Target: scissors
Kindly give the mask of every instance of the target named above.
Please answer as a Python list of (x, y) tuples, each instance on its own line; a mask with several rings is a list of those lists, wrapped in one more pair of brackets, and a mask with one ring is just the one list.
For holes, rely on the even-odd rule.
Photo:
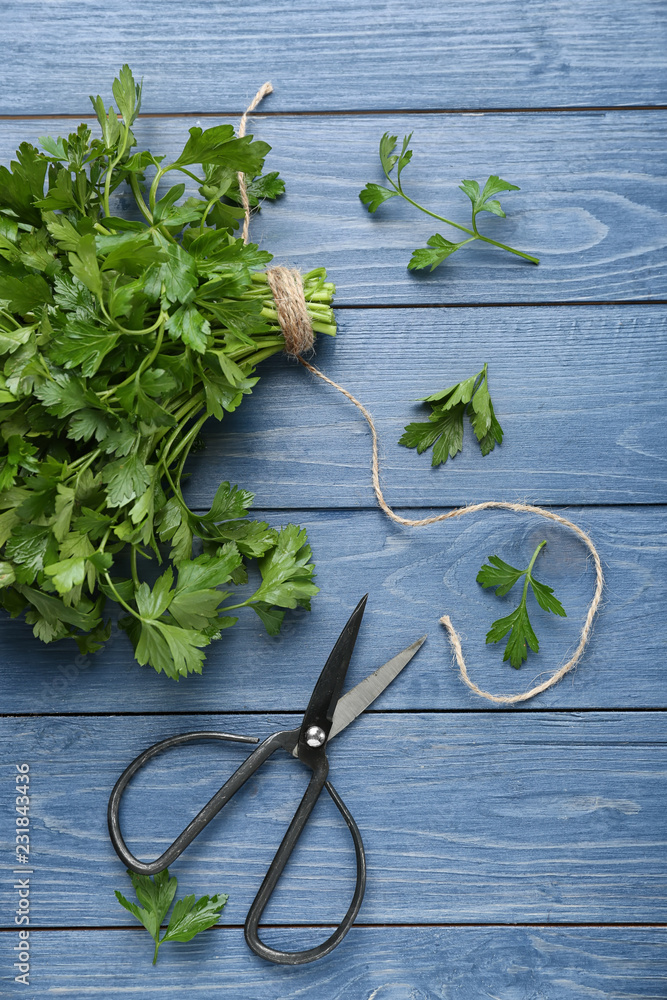
[[(123, 792), (134, 775), (153, 757), (173, 747), (197, 740), (211, 739), (258, 744), (258, 738), (211, 731), (190, 732), (173, 736), (149, 746), (123, 771), (111, 794), (108, 806), (108, 824), (111, 841), (119, 857), (127, 867), (138, 874), (153, 875), (163, 870), (173, 862), (251, 776), (280, 748), (297, 759), (313, 771), (307, 788), (247, 915), (245, 926), (245, 941), (257, 955), (276, 964), (302, 965), (328, 955), (345, 936), (356, 918), (364, 896), (366, 877), (364, 846), (356, 822), (327, 777), (329, 766), (326, 751), (328, 741), (358, 717), (398, 675), (422, 645), (426, 636), (413, 643), (341, 697), (341, 693), (367, 600), (366, 594), (354, 610), (336, 642), (316, 683), (300, 726), (296, 729), (276, 732), (265, 738), (214, 795), (163, 854), (152, 862), (142, 862), (129, 851), (120, 831), (119, 812)], [(352, 901), (343, 919), (328, 939), (318, 946), (299, 951), (283, 951), (268, 946), (258, 935), (259, 921), (324, 786), (350, 829), (356, 853), (356, 884)]]

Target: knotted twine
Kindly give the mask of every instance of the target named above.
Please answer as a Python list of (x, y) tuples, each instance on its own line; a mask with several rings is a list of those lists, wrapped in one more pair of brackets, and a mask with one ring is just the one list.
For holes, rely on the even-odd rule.
[[(337, 390), (354, 404), (364, 417), (370, 429), (372, 445), (371, 471), (373, 488), (379, 506), (390, 519), (404, 526), (421, 527), (489, 509), (503, 509), (521, 513), (532, 513), (568, 528), (582, 541), (592, 557), (596, 576), (594, 594), (586, 614), (578, 643), (570, 659), (546, 680), (519, 694), (497, 695), (482, 689), (470, 678), (463, 654), (461, 639), (448, 615), (443, 615), (439, 620), (446, 630), (463, 682), (476, 694), (496, 704), (513, 704), (526, 701), (555, 685), (580, 662), (591, 633), (594, 619), (601, 600), (604, 580), (600, 557), (590, 536), (576, 524), (558, 514), (535, 505), (500, 501), (490, 501), (464, 506), (441, 514), (420, 519), (406, 518), (396, 513), (385, 500), (380, 481), (378, 434), (372, 415), (361, 402), (342, 386), (331, 379), (301, 356), (312, 348), (314, 340), (312, 325), (307, 309), (300, 272), (282, 267), (267, 270), (267, 277), (275, 302), (281, 328), (285, 337), (286, 353), (294, 357), (311, 373)], [(239, 137), (244, 136), (248, 113), (255, 109), (264, 96), (272, 92), (272, 85), (265, 82), (242, 117), (238, 131)], [(250, 217), (250, 207), (243, 174), (239, 174), (239, 185), (245, 216), (243, 239), (247, 243)]]
[[(275, 303), (279, 321), (285, 340), (285, 350), (287, 354), (300, 360), (302, 355), (312, 349), (314, 341), (314, 334), (310, 317), (307, 310), (300, 271), (278, 266), (267, 270), (266, 275)], [(248, 242), (251, 209), (248, 196), (245, 175), (239, 171), (238, 176), (239, 191), (244, 213), (244, 220), (242, 235), (244, 243)], [(271, 82), (266, 82), (259, 90), (241, 118), (238, 130), (238, 138), (245, 137), (248, 114), (254, 110), (265, 96), (274, 91)]]

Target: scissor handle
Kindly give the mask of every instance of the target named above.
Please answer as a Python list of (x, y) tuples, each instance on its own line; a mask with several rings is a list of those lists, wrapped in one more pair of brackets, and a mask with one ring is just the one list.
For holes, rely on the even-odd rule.
[[(328, 955), (346, 935), (357, 916), (364, 896), (366, 880), (366, 867), (364, 847), (360, 832), (354, 819), (335, 789), (327, 780), (328, 762), (324, 752), (313, 767), (313, 774), (302, 800), (278, 849), (248, 913), (244, 930), (246, 942), (257, 955), (276, 964), (289, 965), (303, 965)], [(331, 935), (322, 944), (305, 950), (290, 952), (270, 947), (259, 938), (258, 931), (259, 921), (320, 794), (324, 786), (343, 817), (351, 833), (355, 848), (357, 872), (355, 889), (352, 901), (343, 919)]]
[[(328, 762), (323, 748), (308, 754), (306, 762), (314, 773), (249, 911), (245, 925), (245, 937), (250, 948), (259, 956), (277, 964), (292, 965), (306, 964), (330, 953), (348, 932), (358, 913), (364, 896), (366, 879), (365, 854), (360, 832), (351, 814), (334, 788), (327, 780)], [(258, 923), (324, 786), (350, 829), (355, 848), (357, 872), (353, 899), (342, 921), (331, 935), (321, 945), (301, 951), (290, 952), (271, 948), (258, 937)], [(197, 740), (212, 739), (257, 744), (257, 738), (207, 731), (180, 734), (155, 743), (138, 756), (121, 774), (110, 796), (107, 815), (110, 838), (118, 856), (129, 869), (139, 874), (154, 875), (168, 867), (176, 859), (261, 765), (280, 747), (290, 754), (296, 745), (300, 730), (276, 732), (262, 742), (237, 769), (160, 857), (151, 862), (142, 862), (129, 851), (120, 832), (119, 812), (122, 796), (131, 779), (149, 760), (175, 746)]]
[(137, 757), (123, 772), (116, 783), (109, 799), (107, 815), (110, 838), (116, 852), (127, 868), (139, 874), (154, 875), (168, 867), (216, 815), (224, 805), (273, 752), (284, 745), (284, 733), (275, 733), (260, 744), (216, 793), (161, 856), (150, 862), (143, 862), (134, 856), (126, 846), (120, 828), (119, 812), (122, 796), (131, 779), (150, 759), (176, 746), (197, 740), (211, 739), (258, 744), (257, 738), (210, 731), (198, 731), (173, 736), (152, 745)]

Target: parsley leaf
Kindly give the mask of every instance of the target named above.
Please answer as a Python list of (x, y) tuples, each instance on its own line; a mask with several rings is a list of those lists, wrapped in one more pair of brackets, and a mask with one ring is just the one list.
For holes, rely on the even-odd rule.
[(542, 541), (536, 548), (526, 569), (521, 570), (511, 566), (496, 555), (489, 557), (489, 562), (481, 567), (476, 579), (484, 588), (495, 587), (497, 596), (505, 596), (524, 574), (525, 580), (519, 605), (511, 614), (492, 623), (491, 628), (486, 637), (487, 644), (499, 642), (509, 633), (503, 660), (509, 660), (512, 667), (518, 669), (528, 656), (528, 647), (536, 654), (539, 650), (539, 642), (530, 622), (527, 607), (527, 597), (529, 584), (539, 605), (542, 609), (562, 617), (566, 617), (566, 613), (560, 601), (555, 597), (553, 589), (537, 581), (532, 574), (534, 564), (546, 541)]
[(406, 426), (399, 442), (403, 446), (416, 449), (419, 454), (433, 446), (432, 466), (436, 467), (454, 457), (463, 447), (463, 421), (466, 410), (484, 457), (503, 440), (503, 431), (496, 417), (488, 388), (487, 363), (482, 370), (469, 378), (446, 389), (426, 397), (422, 401), (431, 404), (432, 412), (427, 422), (415, 422)]
[(427, 247), (414, 250), (408, 266), (409, 270), (418, 270), (430, 267), (431, 272), (449, 256), (461, 247), (466, 241), (455, 243), (448, 240), (436, 233), (427, 240)]
[(369, 182), (360, 193), (359, 197), (363, 204), (365, 204), (369, 212), (373, 213), (388, 199), (399, 196), (399, 192), (395, 191), (374, 183)]
[(390, 188), (371, 182), (367, 183), (359, 195), (361, 201), (372, 214), (386, 201), (394, 197), (401, 197), (419, 210), (440, 221), (467, 234), (468, 238), (455, 243), (436, 233), (427, 239), (427, 247), (415, 249), (407, 266), (411, 270), (434, 269), (463, 246), (477, 240), (498, 247), (538, 265), (539, 259), (488, 237), (479, 232), (477, 225), (477, 217), (480, 212), (488, 212), (501, 217), (506, 217), (500, 203), (494, 196), (502, 192), (520, 190), (517, 186), (503, 180), (496, 175), (491, 175), (480, 193), (479, 182), (472, 180), (464, 180), (459, 187), (470, 199), (472, 204), (472, 214), (470, 227), (460, 224), (433, 212), (418, 203), (403, 191), (401, 174), (412, 158), (412, 151), (409, 146), (413, 133), (404, 137), (400, 153), (396, 153), (398, 137), (385, 133), (380, 140), (379, 154), (383, 172)]
[(189, 941), (198, 933), (216, 925), (228, 899), (227, 895), (204, 896), (195, 901), (195, 895), (188, 895), (175, 903), (166, 931), (160, 939), (161, 926), (170, 908), (177, 890), (177, 880), (175, 876), (170, 876), (167, 868), (152, 878), (134, 873), (128, 869), (127, 873), (131, 880), (140, 905), (129, 901), (116, 889), (115, 895), (119, 903), (139, 920), (148, 931), (155, 942), (153, 965), (157, 962), (159, 948), (166, 941)]
[(263, 603), (284, 608), (294, 608), (300, 603), (308, 601), (318, 591), (312, 580), (314, 568), (310, 561), (312, 555), (305, 530), (294, 525), (287, 525), (278, 535), (275, 547), (258, 563), (262, 577), (262, 583), (248, 603), (259, 601)]

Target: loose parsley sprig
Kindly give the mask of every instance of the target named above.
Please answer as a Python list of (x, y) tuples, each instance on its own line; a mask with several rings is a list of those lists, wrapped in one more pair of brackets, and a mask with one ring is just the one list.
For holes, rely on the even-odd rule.
[(422, 206), (406, 194), (402, 187), (401, 174), (412, 158), (412, 151), (409, 147), (413, 132), (403, 138), (401, 153), (395, 154), (397, 137), (385, 133), (380, 142), (379, 152), (382, 168), (390, 188), (370, 182), (361, 190), (359, 198), (373, 214), (382, 203), (391, 198), (399, 196), (424, 213), (455, 228), (468, 234), (468, 238), (458, 242), (453, 242), (436, 233), (427, 240), (427, 247), (414, 250), (407, 268), (417, 270), (428, 268), (432, 271), (452, 254), (468, 243), (480, 240), (523, 258), (537, 265), (540, 259), (492, 239), (480, 233), (477, 226), (477, 216), (483, 211), (505, 218), (505, 213), (495, 196), (504, 191), (521, 190), (516, 186), (494, 175), (489, 177), (481, 193), (478, 181), (464, 180), (459, 187), (469, 198), (472, 204), (472, 215), (470, 228), (439, 215)]
[(161, 926), (173, 901), (177, 888), (176, 876), (170, 876), (167, 868), (152, 878), (134, 873), (128, 869), (127, 873), (130, 877), (141, 906), (129, 901), (116, 889), (115, 895), (119, 903), (136, 917), (150, 933), (155, 942), (153, 964), (157, 963), (159, 947), (167, 941), (189, 941), (198, 933), (216, 924), (228, 899), (227, 895), (204, 896), (195, 901), (195, 895), (187, 896), (175, 903), (166, 931), (160, 939)]
[(495, 414), (488, 387), (487, 363), (483, 369), (469, 378), (442, 391), (426, 397), (421, 400), (431, 404), (432, 412), (427, 422), (415, 422), (407, 425), (398, 443), (406, 447), (416, 448), (419, 455), (433, 445), (432, 465), (434, 467), (446, 462), (448, 457), (452, 458), (462, 449), (463, 437), (463, 420), (466, 410), (484, 457), (503, 441), (503, 432)]
[(495, 555), (489, 557), (489, 563), (482, 566), (476, 579), (484, 588), (495, 587), (497, 596), (503, 596), (508, 593), (521, 577), (525, 575), (522, 597), (518, 606), (511, 614), (494, 622), (486, 638), (487, 643), (497, 643), (510, 633), (502, 661), (509, 660), (512, 667), (519, 669), (523, 661), (528, 658), (527, 645), (536, 654), (539, 650), (539, 642), (530, 622), (527, 607), (527, 598), (529, 584), (540, 607), (544, 610), (562, 617), (567, 616), (562, 604), (555, 596), (552, 588), (537, 581), (532, 574), (533, 567), (540, 552), (546, 544), (545, 539), (536, 548), (527, 568), (522, 570), (513, 567)]
[[(234, 609), (252, 607), (272, 635), (278, 631), (285, 609), (306, 606), (317, 590), (305, 530), (291, 524), (279, 530), (247, 517), (254, 495), (223, 482), (207, 514), (190, 510), (183, 491), (184, 467), (206, 421), (234, 411), (258, 382), (258, 364), (284, 349), (284, 339), (265, 271), (272, 255), (235, 236), (243, 217), (237, 173), (245, 173), (251, 203), (278, 196), (284, 188), (276, 173), (261, 174), (269, 146), (248, 136), (237, 138), (231, 125), (192, 128), (181, 152), (171, 163), (148, 150), (137, 151), (132, 127), (141, 107), (141, 88), (126, 65), (112, 85), (116, 108), (92, 97), (101, 135), (95, 138), (85, 122), (67, 137), (41, 139), (42, 151), (24, 142), (9, 169), (0, 165), (0, 604), (14, 617), (22, 613), (44, 643), (73, 637), (83, 654), (98, 650), (111, 635), (106, 598), (127, 612), (120, 622), (134, 642), (136, 659), (174, 678), (201, 671), (205, 648), (237, 620)], [(304, 293), (315, 332), (335, 334), (331, 304), (334, 288), (321, 268), (304, 275)], [(246, 583), (251, 559), (257, 559), (262, 584), (242, 602), (232, 597), (234, 588)], [(199, 194), (185, 197), (185, 183), (165, 186), (178, 173)], [(170, 564), (154, 585), (155, 569), (167, 556)]]

